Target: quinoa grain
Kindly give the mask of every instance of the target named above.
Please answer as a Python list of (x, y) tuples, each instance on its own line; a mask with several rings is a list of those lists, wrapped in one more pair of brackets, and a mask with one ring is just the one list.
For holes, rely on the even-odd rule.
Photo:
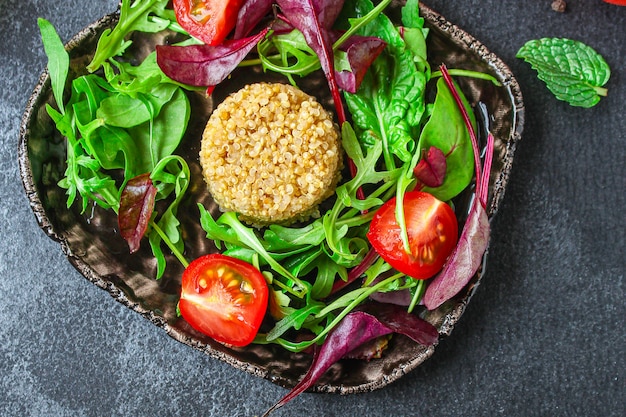
[(231, 95), (215, 109), (208, 122), (203, 134), (200, 157), (204, 178), (213, 197), (223, 211), (234, 211), (240, 214), (242, 219), (254, 225), (264, 225), (272, 223), (289, 223), (318, 215), (317, 206), (334, 193), (341, 167), (341, 152), (338, 129), (329, 113), (312, 97), (292, 86), (284, 84), (257, 83), (249, 85)]

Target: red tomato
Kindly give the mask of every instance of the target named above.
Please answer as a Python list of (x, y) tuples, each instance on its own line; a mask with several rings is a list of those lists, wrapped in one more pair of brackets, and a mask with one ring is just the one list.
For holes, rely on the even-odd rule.
[(618, 5), (626, 6), (626, 0), (604, 0), (605, 2), (613, 4)]
[(236, 23), (238, 12), (245, 0), (173, 0), (173, 6), (178, 23), (191, 35), (209, 45), (217, 45), (221, 43), (231, 31), (234, 27)]
[(458, 225), (456, 217), (451, 207), (430, 194), (419, 191), (414, 191), (405, 193), (404, 204), (404, 209), (410, 250), (410, 254), (405, 251), (401, 236), (401, 231), (395, 217), (396, 199), (394, 198), (385, 203), (376, 213), (372, 221), (367, 236), (371, 244), (381, 257), (397, 270), (416, 279), (426, 279), (431, 277), (441, 270), (446, 260), (455, 247), (458, 239)]
[(244, 346), (250, 343), (256, 335), (266, 312), (268, 301), (268, 289), (265, 279), (259, 270), (247, 263), (231, 257), (219, 254), (209, 254), (194, 260), (185, 270), (182, 277), (182, 288), (179, 309), (184, 319), (195, 329), (222, 343), (235, 346)]

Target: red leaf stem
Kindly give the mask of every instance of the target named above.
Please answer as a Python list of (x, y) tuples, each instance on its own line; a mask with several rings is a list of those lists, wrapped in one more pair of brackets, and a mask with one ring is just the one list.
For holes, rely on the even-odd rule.
[(375, 262), (378, 257), (378, 253), (372, 248), (364, 257), (360, 264), (350, 270), (346, 281), (340, 280), (335, 281), (329, 295), (333, 294), (349, 285), (365, 273), (366, 270)]
[(477, 136), (468, 114), (451, 77), (444, 63), (440, 67), (440, 69), (443, 77), (461, 113), (468, 130), (474, 151), (474, 158), (477, 184), (481, 177), (481, 166)]

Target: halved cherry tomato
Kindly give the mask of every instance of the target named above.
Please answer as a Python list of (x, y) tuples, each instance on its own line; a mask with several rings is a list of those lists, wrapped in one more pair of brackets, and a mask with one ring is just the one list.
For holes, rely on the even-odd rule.
[(605, 2), (617, 5), (626, 6), (626, 0), (604, 0)]
[(238, 12), (245, 0), (173, 0), (173, 6), (178, 23), (191, 35), (209, 45), (217, 45), (221, 43), (231, 31), (234, 27), (236, 23)]
[(367, 235), (369, 241), (381, 257), (397, 270), (416, 279), (426, 279), (431, 277), (441, 270), (447, 258), (455, 247), (458, 240), (458, 225), (456, 217), (451, 207), (428, 193), (417, 191), (412, 191), (405, 194), (404, 203), (405, 218), (409, 242), (410, 254), (405, 251), (401, 236), (401, 231), (395, 216), (396, 202), (394, 198), (385, 203), (376, 213), (371, 222), (370, 229)]
[(259, 270), (244, 261), (220, 254), (209, 254), (194, 260), (185, 270), (182, 277), (182, 288), (179, 309), (184, 319), (195, 329), (224, 344), (235, 346), (244, 346), (250, 343), (256, 335), (263, 319), (268, 305), (268, 289), (265, 279)]

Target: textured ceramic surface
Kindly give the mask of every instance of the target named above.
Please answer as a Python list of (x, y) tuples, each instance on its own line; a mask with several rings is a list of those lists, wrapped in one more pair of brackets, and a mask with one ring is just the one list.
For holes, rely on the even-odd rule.
[[(182, 268), (174, 258), (169, 262), (164, 279), (154, 280), (155, 262), (147, 245), (131, 257), (125, 243), (116, 232), (116, 217), (95, 207), (82, 215), (78, 207), (66, 208), (64, 191), (56, 185), (65, 170), (65, 143), (56, 131), (45, 110), (45, 104), (52, 102), (49, 78), (44, 72), (28, 104), (22, 121), (19, 145), (19, 164), (25, 190), (39, 225), (49, 237), (59, 242), (69, 261), (91, 282), (109, 292), (114, 298), (147, 318), (174, 338), (236, 367), (284, 386), (293, 386), (309, 367), (310, 355), (293, 354), (272, 346), (252, 346), (240, 349), (229, 349), (195, 332), (183, 319), (178, 319), (175, 312)], [(504, 84), (499, 88), (486, 81), (465, 78), (458, 81), (483, 123), (496, 136), (494, 162), (491, 174), (489, 215), (494, 216), (502, 200), (510, 171), (516, 144), (521, 138), (524, 113), (522, 99), (518, 84), (505, 64), (478, 41), (422, 4), (421, 11), (431, 29), (429, 37), (429, 60), (434, 68), (443, 62), (450, 68), (471, 69), (491, 73)], [(186, 238), (186, 255), (189, 260), (216, 249), (205, 238), (198, 221), (197, 202), (201, 202), (215, 213), (216, 209), (201, 179), (198, 157), (200, 135), (212, 108), (231, 92), (250, 82), (281, 78), (247, 69), (236, 71), (230, 79), (216, 89), (210, 100), (199, 95), (191, 97), (193, 110), (192, 122), (179, 152), (188, 162), (193, 175), (189, 197), (179, 211)], [(396, 336), (382, 359), (369, 362), (346, 360), (334, 365), (315, 387), (316, 391), (350, 393), (366, 391), (382, 387), (404, 375), (432, 355), (435, 347), (427, 348)], [(105, 17), (77, 34), (68, 44), (72, 59), (71, 70), (76, 74), (83, 73), (97, 42), (98, 35), (116, 22), (117, 15)], [(482, 269), (462, 293), (433, 312), (423, 312), (423, 317), (438, 327), (441, 336), (449, 335), (465, 308), (481, 278)], [(329, 97), (320, 97), (319, 92), (326, 91), (324, 78), (319, 77), (301, 85), (301, 89), (315, 94), (322, 103), (329, 105)], [(164, 42), (163, 38), (139, 36), (135, 43), (135, 54), (141, 55), (149, 51), (155, 42)], [(467, 206), (469, 193), (456, 203)], [(391, 15), (398, 12), (400, 3), (395, 3)]]

